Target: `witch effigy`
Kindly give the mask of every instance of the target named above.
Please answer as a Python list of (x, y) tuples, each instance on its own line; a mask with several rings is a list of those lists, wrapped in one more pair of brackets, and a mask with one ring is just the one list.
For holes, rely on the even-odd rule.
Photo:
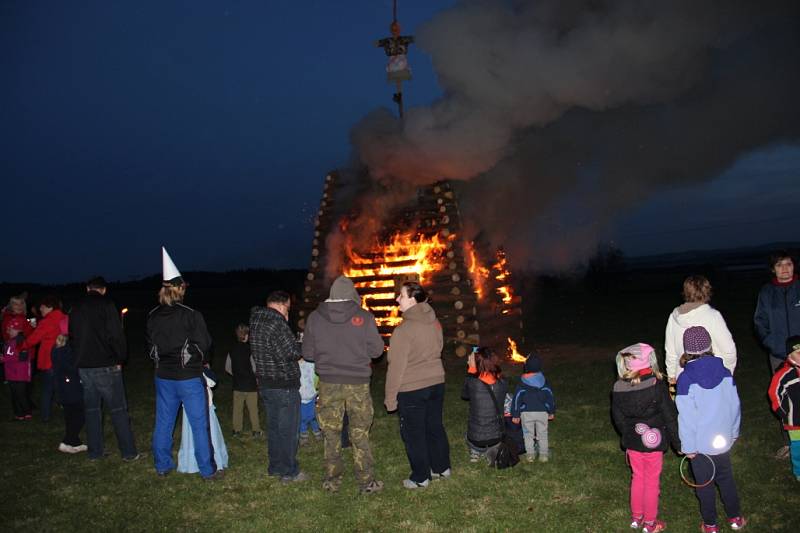
[(410, 80), (412, 76), (411, 70), (408, 64), (407, 54), (409, 45), (414, 42), (414, 37), (410, 35), (400, 35), (401, 31), (399, 24), (395, 18), (390, 26), (391, 36), (386, 38), (381, 39), (375, 42), (375, 46), (383, 48), (388, 58), (388, 62), (386, 67), (387, 79), (390, 83), (395, 83), (397, 91), (393, 95), (393, 101), (397, 103), (400, 117), (403, 117), (402, 90), (402, 82)]

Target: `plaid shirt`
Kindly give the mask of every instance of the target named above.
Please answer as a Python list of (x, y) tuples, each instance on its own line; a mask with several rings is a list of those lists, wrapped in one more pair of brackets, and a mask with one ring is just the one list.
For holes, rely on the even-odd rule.
[(252, 357), (255, 362), (256, 368), (255, 373), (262, 387), (281, 389), (299, 389), (300, 383), (300, 371), (298, 361), (301, 357), (300, 347), (285, 318), (276, 310), (261, 306), (251, 308), (250, 319), (250, 330), (249, 339)]

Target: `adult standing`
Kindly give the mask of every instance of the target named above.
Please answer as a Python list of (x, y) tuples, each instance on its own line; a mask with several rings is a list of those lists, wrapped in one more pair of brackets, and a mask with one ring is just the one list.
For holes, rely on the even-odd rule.
[(41, 300), (38, 307), (41, 318), (37, 325), (20, 346), (18, 350), (32, 352), (34, 347), (38, 346), (36, 358), (36, 365), (41, 381), (41, 397), (40, 412), (42, 421), (46, 422), (50, 420), (55, 391), (55, 385), (53, 376), (52, 351), (56, 344), (56, 340), (60, 333), (61, 322), (66, 319), (66, 315), (61, 311), (59, 299), (53, 295), (46, 295)]
[[(773, 374), (782, 366), (786, 359), (786, 342), (789, 337), (800, 334), (800, 282), (796, 273), (794, 257), (786, 250), (779, 250), (771, 255), (769, 261), (770, 268), (774, 276), (769, 283), (765, 284), (759, 292), (754, 319), (755, 328), (761, 343), (768, 350), (770, 367)], [(780, 447), (776, 454), (776, 458), (787, 458), (790, 452), (788, 444)], [(789, 438), (784, 434), (787, 443)]]
[(288, 319), (291, 302), (289, 294), (283, 291), (274, 291), (267, 296), (266, 307), (256, 306), (250, 310), (250, 337), (251, 353), (255, 363), (260, 395), (266, 413), (268, 462), (268, 474), (279, 478), (284, 483), (305, 481), (309, 478), (301, 469), (296, 458), (299, 442), (300, 406), (300, 371), (298, 362), (301, 357), (300, 347), (288, 324)]
[(15, 416), (15, 420), (32, 420), (32, 403), (29, 397), (29, 390), (31, 378), (31, 363), (26, 353), (21, 360), (18, 347), (22, 342), (33, 330), (26, 317), (26, 294), (10, 297), (8, 304), (2, 311), (2, 338), (4, 345), (3, 357), (4, 363), (4, 380), (8, 383), (11, 393), (12, 408)]
[(718, 310), (709, 305), (713, 292), (712, 286), (707, 278), (701, 275), (693, 275), (686, 278), (683, 284), (683, 295), (684, 303), (674, 309), (668, 319), (665, 335), (665, 364), (669, 382), (675, 385), (678, 375), (683, 371), (678, 362), (684, 352), (683, 339), (683, 332), (690, 327), (702, 326), (711, 334), (713, 354), (722, 359), (725, 367), (733, 374), (737, 363), (737, 350), (731, 334), (724, 319)]
[(172, 455), (173, 433), (177, 414), (182, 404), (191, 429), (194, 445), (194, 453), (201, 476), (205, 480), (216, 480), (224, 477), (224, 470), (218, 469), (215, 463), (210, 431), (209, 408), (203, 370), (212, 341), (201, 313), (183, 304), (187, 285), (166, 250), (162, 247), (163, 282), (158, 296), (160, 304), (150, 312), (147, 319), (146, 346), (155, 364), (156, 413), (152, 444), (156, 473), (163, 477), (176, 468)]
[(85, 297), (74, 305), (70, 313), (69, 328), (69, 339), (82, 384), (89, 459), (100, 459), (105, 455), (103, 437), (103, 405), (109, 410), (119, 449), (123, 460), (132, 461), (141, 458), (136, 447), (130, 421), (121, 367), (127, 361), (127, 346), (119, 312), (113, 302), (107, 295), (107, 285), (103, 277), (93, 277), (87, 284)]
[(443, 342), (442, 328), (432, 308), (427, 302), (427, 293), (417, 282), (406, 282), (402, 286), (397, 299), (404, 320), (395, 328), (390, 341), (384, 403), (389, 412), (398, 410), (401, 434), (412, 472), (402, 485), (409, 489), (426, 488), (430, 479), (450, 476), (449, 444), (442, 420), (445, 386), (445, 375), (441, 357)]
[(319, 402), (317, 415), (324, 439), (325, 478), (323, 488), (335, 493), (340, 486), (343, 469), (341, 454), (343, 415), (348, 414), (350, 440), (352, 444), (355, 475), (362, 493), (375, 493), (383, 489), (383, 482), (374, 478), (374, 463), (369, 441), (374, 412), (370, 391), (371, 361), (383, 354), (384, 343), (378, 331), (374, 315), (360, 307), (360, 299), (352, 281), (344, 276), (339, 276), (332, 284), (328, 299), (322, 303), (309, 315), (304, 332), (302, 348), (303, 359), (314, 363), (319, 380)]

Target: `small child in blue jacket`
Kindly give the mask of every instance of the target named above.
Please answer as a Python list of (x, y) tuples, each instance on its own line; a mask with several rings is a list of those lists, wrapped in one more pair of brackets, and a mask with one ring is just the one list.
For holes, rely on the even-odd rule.
[(512, 403), (512, 422), (522, 424), (527, 462), (533, 462), (536, 456), (535, 446), (538, 442), (538, 454), (540, 462), (547, 462), (550, 457), (548, 430), (548, 422), (554, 419), (555, 413), (555, 402), (552, 390), (544, 375), (541, 371), (541, 362), (535, 354), (530, 354), (524, 364), (523, 373)]

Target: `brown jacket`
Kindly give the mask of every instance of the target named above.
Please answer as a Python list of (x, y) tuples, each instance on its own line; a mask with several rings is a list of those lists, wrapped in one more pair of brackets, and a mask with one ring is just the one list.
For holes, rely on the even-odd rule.
[(404, 312), (402, 322), (394, 331), (390, 340), (384, 402), (388, 411), (397, 410), (397, 392), (407, 392), (421, 389), (445, 382), (445, 375), (441, 357), (443, 346), (442, 326), (437, 319), (434, 311), (428, 303), (423, 302), (415, 305)]

